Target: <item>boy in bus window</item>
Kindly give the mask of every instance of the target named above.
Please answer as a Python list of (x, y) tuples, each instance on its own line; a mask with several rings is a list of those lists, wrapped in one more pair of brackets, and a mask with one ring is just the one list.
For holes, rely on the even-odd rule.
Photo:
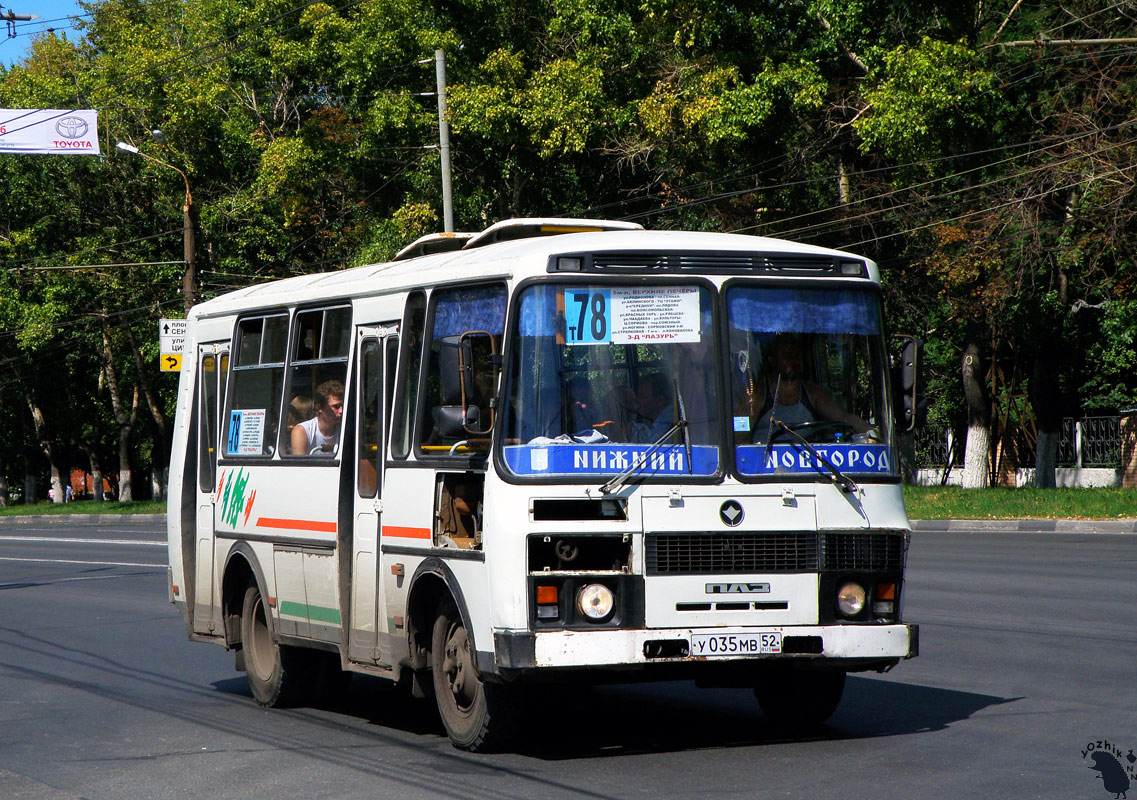
[(315, 416), (296, 425), (291, 432), (291, 451), (293, 455), (333, 455), (338, 445), (342, 420), (344, 387), (342, 382), (337, 380), (329, 380), (318, 385), (315, 391)]

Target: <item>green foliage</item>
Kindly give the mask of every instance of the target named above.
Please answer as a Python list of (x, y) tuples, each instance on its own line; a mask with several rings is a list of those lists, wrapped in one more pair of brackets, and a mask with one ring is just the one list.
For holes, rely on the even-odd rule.
[(994, 74), (980, 64), (978, 55), (963, 43), (950, 43), (924, 38), (917, 47), (902, 45), (883, 54), (879, 77), (864, 94), (869, 110), (854, 122), (863, 153), (878, 149), (894, 159), (905, 161), (914, 160), (943, 152), (945, 144), (958, 142), (965, 143), (990, 120), (995, 104), (996, 83)]
[[(298, 6), (279, 0), (186, 0), (178, 3), (96, 0), (74, 37), (42, 35), (25, 61), (0, 71), (0, 108), (98, 106), (106, 159), (0, 156), (0, 337), (11, 366), (0, 385), (20, 432), (0, 445), (10, 466), (34, 438), (24, 399), (37, 396), (49, 418), (67, 419), (73, 407), (89, 409), (81, 426), (55, 425), (52, 435), (69, 463), (85, 463), (90, 451), (113, 471), (116, 428), (100, 353), (106, 324), (127, 403), (146, 379), (170, 410), (174, 383), (154, 369), (153, 320), (181, 309), (181, 222), (185, 172), (193, 192), (202, 298), (269, 279), (386, 259), (441, 220), (433, 51), (447, 56), (457, 228), (474, 231), (507, 216), (568, 214), (635, 219), (649, 226), (760, 233), (861, 252), (880, 262), (890, 327), (925, 338), (932, 422), (949, 427), (960, 421), (959, 356), (967, 340), (983, 342), (992, 397), (1009, 404), (1028, 393), (1035, 354), (1050, 352), (1072, 406), (1106, 408), (1137, 403), (1137, 282), (1133, 255), (1136, 147), (1126, 123), (1134, 118), (1133, 53), (985, 46), (1051, 31), (1089, 38), (1132, 36), (1131, 24), (1085, 0), (1059, 7), (964, 3), (813, 0), (792, 4), (741, 4), (712, 0), (537, 0), (371, 0)], [(143, 404), (130, 436), (134, 456), (162, 458)], [(120, 139), (169, 166), (112, 149)], [(140, 373), (127, 332), (145, 352)], [(149, 139), (153, 129), (164, 130), (167, 145)]]

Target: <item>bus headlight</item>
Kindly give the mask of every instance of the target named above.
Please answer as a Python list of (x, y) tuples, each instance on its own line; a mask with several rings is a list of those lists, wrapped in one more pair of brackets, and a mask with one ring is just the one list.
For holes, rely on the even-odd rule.
[(612, 613), (614, 606), (614, 594), (608, 587), (601, 584), (587, 584), (578, 591), (576, 599), (577, 607), (582, 616), (594, 621), (602, 621)]
[(841, 586), (837, 594), (837, 605), (840, 612), (845, 616), (854, 617), (863, 610), (866, 600), (866, 593), (863, 587), (853, 581)]

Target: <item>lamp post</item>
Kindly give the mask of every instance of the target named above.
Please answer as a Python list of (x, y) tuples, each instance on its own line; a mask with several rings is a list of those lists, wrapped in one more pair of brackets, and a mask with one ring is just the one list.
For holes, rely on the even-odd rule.
[[(192, 216), (192, 198), (189, 181), (185, 172), (174, 165), (143, 152), (135, 146), (119, 141), (115, 146), (119, 150), (137, 155), (178, 172), (185, 182), (185, 195), (183, 209), (183, 257), (185, 265), (182, 286), (187, 315), (195, 301), (197, 290), (197, 283), (195, 265), (195, 231)], [(165, 142), (160, 131), (154, 131), (154, 138), (160, 142)]]

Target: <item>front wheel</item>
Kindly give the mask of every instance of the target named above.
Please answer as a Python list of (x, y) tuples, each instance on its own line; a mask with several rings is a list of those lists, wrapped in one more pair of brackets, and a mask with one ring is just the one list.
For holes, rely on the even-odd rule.
[(310, 663), (306, 652), (280, 645), (273, 639), (262, 594), (254, 583), (247, 588), (242, 605), (241, 622), (242, 646), (248, 681), (254, 698), (258, 704), (268, 707), (285, 707), (298, 704), (305, 698), (311, 675)]
[(761, 681), (755, 686), (754, 691), (758, 703), (766, 717), (777, 726), (796, 732), (807, 732), (820, 726), (834, 713), (841, 700), (846, 680), (845, 670), (830, 668), (808, 669), (781, 666), (763, 672)]
[(473, 752), (484, 752), (498, 749), (507, 743), (514, 728), (513, 722), (517, 709), (508, 687), (484, 683), (477, 673), (470, 639), (456, 605), (448, 599), (439, 607), (432, 632), (431, 661), (434, 693), (441, 718), (450, 739), (455, 747)]

